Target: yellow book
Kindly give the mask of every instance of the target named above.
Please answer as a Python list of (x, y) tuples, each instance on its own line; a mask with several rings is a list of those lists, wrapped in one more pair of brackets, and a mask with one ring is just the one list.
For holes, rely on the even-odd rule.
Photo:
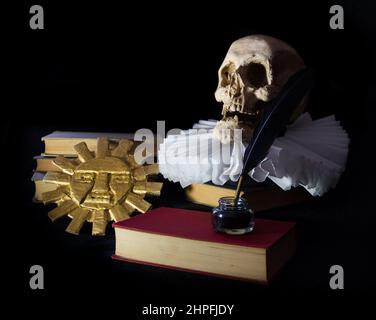
[(133, 140), (134, 135), (129, 133), (109, 133), (87, 132), (77, 132), (59, 131), (55, 131), (50, 134), (41, 138), (45, 145), (45, 151), (43, 155), (58, 155), (60, 154), (68, 156), (76, 156), (76, 152), (73, 147), (77, 144), (84, 141), (87, 145), (90, 151), (95, 151), (97, 144), (97, 139), (101, 137), (105, 137), (112, 141), (116, 142), (121, 139)]
[(41, 172), (34, 172), (34, 173), (31, 180), (34, 182), (35, 186), (35, 193), (33, 201), (38, 202), (42, 201), (42, 194), (45, 192), (52, 191), (57, 189), (58, 185), (53, 183), (48, 183), (44, 181), (43, 180), (45, 173)]

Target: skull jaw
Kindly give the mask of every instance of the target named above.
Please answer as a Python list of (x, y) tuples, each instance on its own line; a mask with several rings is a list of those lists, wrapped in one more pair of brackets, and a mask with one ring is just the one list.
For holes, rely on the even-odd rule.
[[(262, 106), (260, 106), (261, 100), (255, 95), (254, 91), (245, 89), (242, 92), (241, 96), (234, 98), (224, 94), (220, 96), (216, 95), (217, 101), (222, 102), (223, 103), (222, 114), (222, 119), (217, 124), (214, 130), (214, 137), (223, 143), (226, 144), (234, 141), (234, 128), (242, 131), (242, 141), (248, 141), (251, 137), (254, 129), (258, 121)], [(226, 93), (223, 90), (222, 93)]]
[[(254, 105), (251, 110), (256, 110), (249, 112), (239, 112), (237, 111), (233, 112), (224, 106), (222, 112), (223, 116), (222, 120), (218, 121), (213, 133), (215, 138), (220, 140), (222, 143), (226, 144), (234, 141), (234, 129), (242, 130), (241, 131), (242, 142), (248, 143), (253, 134), (254, 130), (257, 125), (263, 110), (263, 106)], [(297, 119), (299, 115), (303, 113), (307, 106), (309, 101), (309, 94), (307, 94), (300, 103), (295, 109), (288, 123), (293, 123)], [(258, 100), (258, 105), (263, 101)]]

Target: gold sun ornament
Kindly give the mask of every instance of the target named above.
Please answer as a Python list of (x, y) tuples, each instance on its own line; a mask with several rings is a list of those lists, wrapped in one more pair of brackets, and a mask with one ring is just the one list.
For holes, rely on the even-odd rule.
[(99, 138), (97, 142), (97, 149), (95, 154), (89, 150), (84, 141), (74, 146), (78, 156), (79, 164), (59, 155), (53, 162), (60, 170), (60, 172), (47, 172), (44, 178), (45, 182), (59, 185), (56, 190), (43, 193), (42, 197), (43, 203), (57, 203), (56, 207), (47, 214), (52, 221), (67, 215), (72, 219), (65, 231), (77, 235), (86, 221), (92, 222), (92, 235), (104, 235), (107, 224), (110, 220), (119, 221), (128, 219), (134, 211), (144, 213), (151, 208), (151, 204), (143, 198), (148, 195), (160, 196), (162, 183), (148, 181), (148, 176), (158, 174), (159, 168), (157, 164), (147, 165), (138, 165), (130, 153), (133, 145), (132, 141), (125, 139), (120, 140), (114, 148), (110, 150), (110, 141), (106, 138)]

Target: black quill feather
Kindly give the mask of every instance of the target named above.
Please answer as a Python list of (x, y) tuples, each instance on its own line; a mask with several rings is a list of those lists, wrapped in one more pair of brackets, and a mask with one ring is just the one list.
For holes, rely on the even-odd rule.
[[(306, 94), (307, 94), (313, 83), (313, 79), (312, 70), (305, 68), (292, 75), (276, 98), (273, 99), (271, 103), (267, 105), (264, 109), (258, 124), (254, 131), (249, 143), (244, 153), (243, 168), (241, 177), (243, 177), (264, 159), (274, 141), (285, 128), (294, 111)], [(237, 199), (238, 197), (241, 185), (243, 179), (240, 179), (238, 185)]]

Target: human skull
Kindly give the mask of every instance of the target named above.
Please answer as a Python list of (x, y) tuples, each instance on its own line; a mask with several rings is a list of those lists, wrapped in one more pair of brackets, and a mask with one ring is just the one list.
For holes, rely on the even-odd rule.
[(222, 119), (215, 128), (213, 135), (222, 140), (223, 134), (223, 130), (230, 124), (231, 130), (234, 126), (243, 129), (243, 138), (248, 138), (252, 133), (263, 107), (263, 102), (267, 102), (273, 99), (278, 93), (287, 81), (289, 77), (305, 66), (302, 59), (294, 49), (283, 41), (264, 35), (253, 35), (239, 39), (232, 43), (226, 56), (218, 72), (219, 82), (215, 94), (216, 101), (223, 103), (222, 112)]

